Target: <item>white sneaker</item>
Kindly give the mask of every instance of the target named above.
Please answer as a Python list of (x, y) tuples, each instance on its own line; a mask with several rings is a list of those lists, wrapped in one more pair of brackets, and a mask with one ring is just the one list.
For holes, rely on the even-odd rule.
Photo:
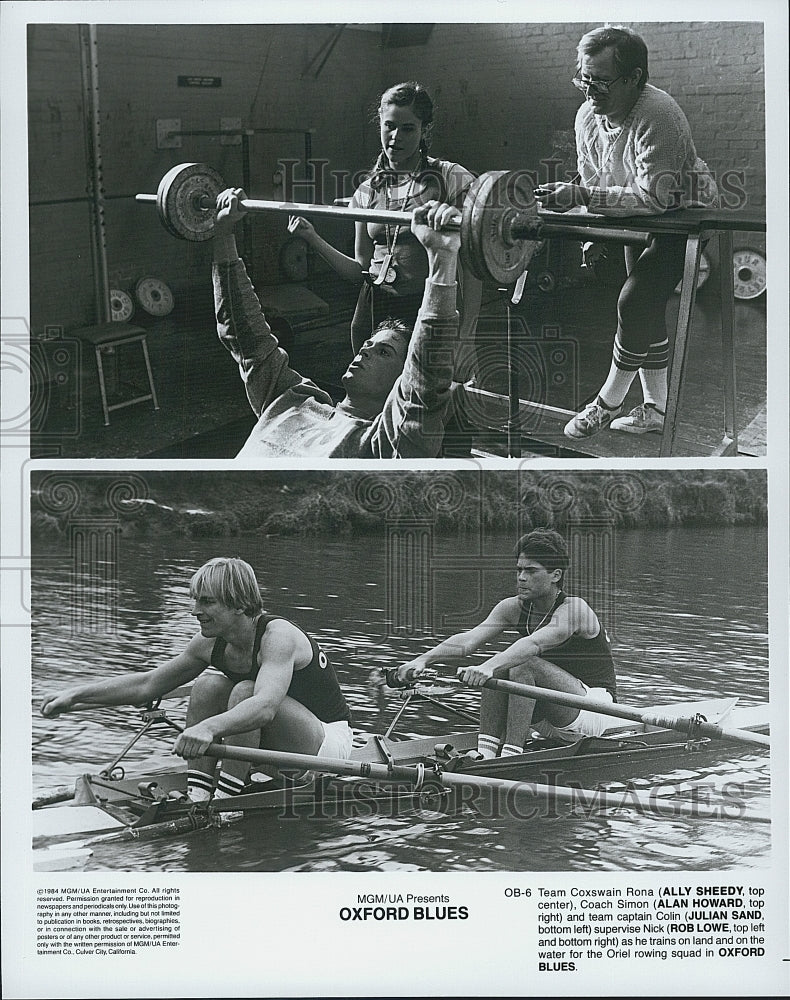
[(613, 419), (619, 416), (622, 406), (612, 410), (602, 406), (597, 398), (584, 408), (584, 410), (574, 416), (564, 427), (564, 435), (570, 438), (579, 439), (594, 436), (609, 426)]
[(652, 432), (661, 433), (664, 427), (664, 417), (657, 409), (654, 404), (648, 404), (642, 403), (636, 407), (627, 415), (613, 420), (610, 425), (612, 430), (625, 432), (633, 434), (643, 434)]

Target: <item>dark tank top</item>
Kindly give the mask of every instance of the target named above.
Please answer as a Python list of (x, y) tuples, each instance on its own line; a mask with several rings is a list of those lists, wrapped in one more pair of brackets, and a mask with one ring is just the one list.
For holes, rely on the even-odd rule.
[[(594, 687), (603, 688), (610, 692), (614, 700), (617, 701), (616, 680), (614, 666), (610, 645), (602, 623), (598, 635), (593, 638), (587, 638), (574, 634), (559, 645), (543, 651), (541, 657), (565, 670), (590, 688)], [(528, 630), (528, 609), (522, 607), (516, 628), (522, 636), (531, 634)], [(564, 592), (560, 590), (549, 615), (550, 617), (568, 597)]]
[[(322, 722), (350, 721), (350, 712), (340, 687), (335, 673), (324, 652), (312, 637), (303, 632), (310, 644), (313, 655), (309, 664), (300, 670), (294, 670), (287, 695), (305, 706)], [(262, 638), (270, 622), (283, 616), (262, 614), (257, 621), (255, 638), (250, 668), (247, 672), (235, 672), (225, 665), (225, 640), (219, 637), (215, 640), (210, 663), (233, 681), (255, 680), (259, 672), (258, 655)]]

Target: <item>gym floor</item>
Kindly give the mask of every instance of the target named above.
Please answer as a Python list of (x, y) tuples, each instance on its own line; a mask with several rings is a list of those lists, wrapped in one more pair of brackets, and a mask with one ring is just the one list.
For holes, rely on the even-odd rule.
[[(133, 319), (145, 328), (160, 408), (155, 412), (150, 401), (112, 411), (109, 426), (104, 425), (93, 354), (82, 351), (78, 393), (63, 393), (50, 386), (46, 415), (31, 443), (34, 457), (232, 458), (238, 452), (255, 422), (235, 366), (216, 338), (209, 283), (204, 297), (194, 295), (165, 319)], [(525, 347), (527, 360), (521, 371), (521, 398), (536, 399), (536, 381), (544, 403), (565, 409), (577, 409), (597, 390), (609, 365), (618, 280), (586, 283), (567, 279), (548, 294), (528, 285), (522, 304), (511, 311), (519, 348)], [(680, 406), (675, 453), (682, 456), (703, 456), (713, 451), (723, 434), (723, 402), (717, 286), (711, 279), (698, 293)], [(329, 304), (329, 323), (296, 333), (291, 353), (292, 365), (340, 399), (341, 376), (351, 357), (348, 331), (356, 290), (326, 275), (316, 275), (310, 288)], [(738, 421), (741, 454), (765, 455), (765, 299), (735, 302)], [(495, 289), (486, 289), (479, 326), (484, 341), (501, 353), (507, 327), (506, 302)], [(607, 431), (602, 444), (614, 455), (657, 455), (658, 435), (636, 438)], [(112, 386), (119, 371), (139, 385), (142, 367), (130, 346), (104, 360)], [(504, 454), (504, 438), (487, 434), (484, 450)], [(507, 392), (504, 373), (495, 382), (483, 382), (482, 388)], [(521, 454), (548, 453), (525, 438)], [(668, 307), (668, 326), (673, 329), (679, 298)], [(630, 407), (640, 401), (637, 385), (626, 403)]]

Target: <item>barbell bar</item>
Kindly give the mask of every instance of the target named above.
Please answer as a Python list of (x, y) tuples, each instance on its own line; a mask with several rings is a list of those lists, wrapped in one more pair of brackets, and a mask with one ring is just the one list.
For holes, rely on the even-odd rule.
[[(567, 236), (579, 239), (579, 228), (540, 220), (532, 182), (524, 171), (490, 171), (473, 180), (465, 199), (460, 226), (448, 226), (461, 231), (461, 256), (465, 267), (481, 280), (507, 286), (515, 283), (527, 268), (541, 241), (550, 236)], [(156, 194), (136, 194), (136, 201), (155, 204), (162, 224), (173, 236), (200, 243), (213, 237), (217, 195), (227, 187), (221, 175), (211, 167), (201, 163), (185, 163), (174, 166), (162, 178)], [(247, 212), (265, 212), (383, 223), (409, 227), (412, 220), (411, 212), (286, 202), (276, 202), (245, 198), (239, 203)], [(585, 227), (584, 237), (646, 246), (649, 234)]]

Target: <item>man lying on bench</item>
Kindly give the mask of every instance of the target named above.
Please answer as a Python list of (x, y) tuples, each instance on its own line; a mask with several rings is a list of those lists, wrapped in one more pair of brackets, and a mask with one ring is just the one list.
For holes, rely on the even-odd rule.
[(401, 321), (387, 320), (381, 323), (350, 364), (342, 379), (346, 397), (336, 405), (328, 394), (290, 367), (288, 358), (271, 331), (235, 246), (234, 227), (245, 213), (239, 202), (246, 197), (240, 188), (224, 190), (217, 198), (213, 277), (218, 336), (235, 359), (258, 422), (238, 456), (243, 457), (275, 457), (410, 458), (433, 457), (441, 452), (445, 427), (451, 416), (451, 385), (459, 322), (456, 306), (456, 273), (460, 233), (442, 228), (449, 223), (460, 223), (460, 211), (449, 205), (433, 201), (415, 209), (411, 229), (428, 253), (429, 271), (421, 307), (413, 334)]

